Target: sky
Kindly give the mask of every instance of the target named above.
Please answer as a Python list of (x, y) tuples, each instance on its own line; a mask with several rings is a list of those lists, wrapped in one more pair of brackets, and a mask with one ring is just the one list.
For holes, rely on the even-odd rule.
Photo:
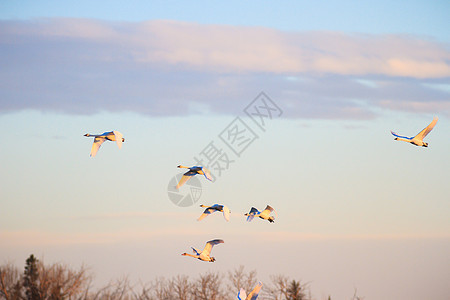
[[(449, 3), (445, 1), (379, 1), (371, 4), (358, 1), (324, 1), (318, 4), (301, 1), (199, 1), (194, 4), (180, 1), (117, 1), (0, 1), (0, 126), (3, 130), (0, 146), (0, 263), (12, 262), (21, 267), (31, 252), (48, 263), (63, 262), (78, 268), (83, 263), (91, 268), (99, 285), (126, 275), (135, 281), (149, 281), (158, 276), (193, 275), (208, 271), (225, 272), (243, 264), (247, 270), (256, 270), (261, 281), (270, 283), (270, 275), (283, 274), (309, 284), (314, 299), (351, 299), (355, 289), (366, 299), (448, 299), (450, 272), (450, 207), (449, 200), (450, 100)], [(214, 175), (214, 183), (199, 176), (201, 197), (185, 208), (172, 202), (170, 182), (181, 172), (176, 165), (197, 165), (199, 157)], [(120, 151), (113, 142), (105, 142), (95, 158), (88, 157), (93, 140), (82, 136), (86, 133), (96, 134), (113, 130), (121, 131), (126, 139)], [(393, 140), (390, 130), (412, 137), (429, 124), (434, 116), (440, 117), (435, 128), (426, 138), (428, 149)], [(214, 265), (179, 255), (217, 237), (226, 242), (213, 248)], [(202, 204), (225, 203), (232, 211), (230, 223), (216, 213), (198, 223)], [(268, 204), (277, 210), (275, 224), (257, 218), (248, 224), (243, 215), (253, 206), (261, 210)], [(180, 189), (180, 196), (189, 195), (188, 184)], [(214, 154), (221, 158), (221, 171), (217, 160), (208, 160)]]

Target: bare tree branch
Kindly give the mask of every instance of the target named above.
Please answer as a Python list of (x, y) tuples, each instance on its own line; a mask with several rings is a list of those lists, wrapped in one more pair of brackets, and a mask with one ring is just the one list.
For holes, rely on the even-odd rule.
[(21, 295), (21, 276), (19, 271), (12, 263), (8, 263), (0, 267), (0, 295), (4, 297), (6, 300), (15, 299), (20, 299)]

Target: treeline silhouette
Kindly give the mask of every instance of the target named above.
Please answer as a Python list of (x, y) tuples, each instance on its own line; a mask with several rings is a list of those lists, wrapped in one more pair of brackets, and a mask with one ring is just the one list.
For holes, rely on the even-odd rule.
[[(126, 277), (109, 283), (101, 288), (93, 288), (93, 276), (84, 265), (76, 271), (61, 263), (46, 265), (32, 254), (26, 260), (23, 272), (11, 263), (6, 263), (0, 266), (0, 299), (13, 300), (25, 299), (30, 300), (55, 300), (60, 299), (93, 300), (97, 299), (122, 300), (224, 300), (237, 299), (238, 292), (242, 287), (249, 293), (257, 283), (257, 274), (255, 270), (246, 272), (243, 265), (225, 274), (208, 272), (192, 278), (185, 275), (178, 275), (171, 278), (158, 277), (147, 283), (132, 284)], [(270, 283), (265, 282), (262, 290), (257, 300), (315, 300), (311, 295), (308, 284), (304, 284), (299, 280), (291, 279), (283, 275), (272, 275)], [(356, 296), (356, 289), (352, 299), (357, 300), (363, 299)], [(332, 300), (329, 295), (328, 300)]]

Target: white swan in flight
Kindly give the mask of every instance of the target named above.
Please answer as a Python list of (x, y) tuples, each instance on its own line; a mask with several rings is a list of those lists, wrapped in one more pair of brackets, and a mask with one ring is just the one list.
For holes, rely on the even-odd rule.
[(428, 143), (424, 142), (423, 141), (423, 140), (429, 132), (433, 129), (436, 124), (439, 118), (435, 117), (434, 117), (432, 122), (425, 128), (415, 136), (413, 137), (409, 137), (401, 136), (392, 131), (390, 133), (396, 137), (394, 140), (403, 141), (413, 144), (417, 146), (428, 147)]
[(245, 290), (242, 287), (240, 290), (237, 297), (238, 297), (239, 300), (256, 300), (263, 285), (261, 282), (258, 282), (258, 283), (249, 295), (247, 295)]
[(107, 140), (110, 141), (116, 141), (117, 145), (119, 148), (119, 150), (122, 146), (122, 144), (125, 140), (123, 137), (122, 133), (121, 133), (117, 131), (113, 131), (109, 132), (104, 132), (103, 134), (97, 135), (90, 134), (88, 133), (83, 136), (90, 137), (94, 137), (94, 141), (92, 146), (90, 156), (94, 158), (103, 142)]
[(188, 167), (180, 165), (179, 164), (178, 168), (185, 168), (190, 170), (185, 173), (184, 173), (182, 177), (176, 187), (178, 189), (187, 181), (193, 176), (198, 175), (196, 174), (204, 175), (206, 179), (212, 181), (212, 178), (209, 170), (205, 168), (198, 166)]
[(215, 204), (211, 206), (201, 205), (199, 206), (202, 207), (206, 208), (203, 213), (197, 220), (200, 221), (206, 217), (207, 216), (217, 211), (222, 212), (223, 212), (223, 215), (226, 221), (229, 221), (230, 219), (230, 214), (231, 212), (228, 207), (224, 205)]
[(271, 206), (267, 205), (265, 209), (261, 212), (259, 212), (256, 208), (252, 207), (249, 213), (246, 213), (245, 216), (247, 216), (247, 220), (248, 222), (252, 221), (254, 217), (259, 217), (263, 219), (267, 220), (272, 223), (272, 221), (273, 223), (275, 218), (272, 216), (270, 216), (270, 213), (273, 212), (277, 213), (276, 212)]
[(202, 252), (200, 252), (194, 248), (192, 247), (191, 247), (194, 253), (194, 255), (186, 253), (181, 254), (181, 255), (186, 256), (190, 256), (198, 259), (204, 261), (210, 262), (214, 262), (215, 261), (215, 257), (211, 257), (210, 254), (211, 251), (213, 246), (222, 243), (224, 243), (224, 241), (220, 239), (216, 239), (207, 242)]

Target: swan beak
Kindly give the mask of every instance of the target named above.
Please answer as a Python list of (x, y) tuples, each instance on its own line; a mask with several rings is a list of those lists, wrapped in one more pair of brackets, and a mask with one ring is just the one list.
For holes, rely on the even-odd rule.
[(90, 135), (88, 134), (83, 135), (87, 137)]

